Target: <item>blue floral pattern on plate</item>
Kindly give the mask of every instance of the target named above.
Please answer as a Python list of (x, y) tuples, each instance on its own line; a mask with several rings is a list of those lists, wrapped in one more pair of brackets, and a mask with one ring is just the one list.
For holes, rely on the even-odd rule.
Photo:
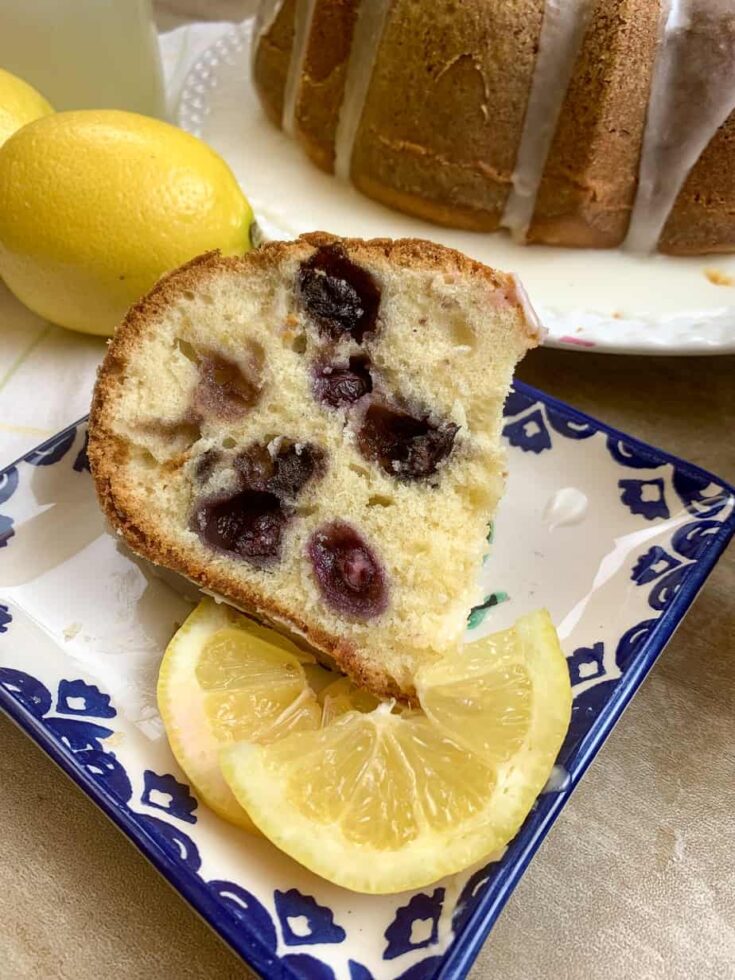
[[(118, 552), (97, 516), (89, 472), (84, 423), (70, 427), (0, 474), (0, 704), (78, 782), (227, 941), (263, 976), (322, 980), (422, 980), (463, 977), (524, 868), (602, 742), (667, 641), (735, 529), (734, 492), (715, 477), (608, 428), (519, 383), (505, 404), (504, 434), (510, 448), (510, 483), (483, 573), (484, 602), (472, 611), (472, 637), (506, 624), (529, 607), (548, 603), (557, 621), (577, 610), (567, 631), (566, 651), (574, 696), (572, 721), (551, 782), (501, 859), (410, 895), (357, 897), (316, 879), (265, 844), (227, 829), (202, 806), (178, 769), (157, 726), (154, 695), (156, 665), (167, 638), (188, 607), (183, 599), (163, 592), (139, 565)], [(595, 519), (578, 528), (545, 526), (541, 498), (576, 480), (582, 485), (590, 472), (598, 482), (586, 488)], [(65, 537), (77, 534), (78, 547), (39, 553), (36, 523), (60, 486), (57, 521), (65, 521)], [(48, 600), (45, 630), (56, 642), (44, 647), (26, 606), (45, 581), (62, 606)], [(519, 576), (513, 525), (522, 520), (533, 536)], [(602, 599), (603, 613), (584, 610), (591, 590)], [(525, 578), (539, 580), (533, 598), (526, 591)], [(559, 570), (556, 542), (563, 542), (564, 567)], [(624, 556), (603, 575), (624, 542)], [(33, 571), (21, 575), (16, 568), (30, 562)], [(91, 558), (90, 541), (105, 553)], [(125, 622), (135, 635), (117, 635)], [(522, 497), (529, 482), (535, 493)]]

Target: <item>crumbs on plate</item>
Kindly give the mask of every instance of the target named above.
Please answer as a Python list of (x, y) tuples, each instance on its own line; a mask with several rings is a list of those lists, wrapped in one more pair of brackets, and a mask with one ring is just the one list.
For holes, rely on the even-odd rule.
[(721, 286), (735, 286), (735, 277), (727, 274), (715, 268), (705, 268), (704, 273), (707, 279), (713, 284)]

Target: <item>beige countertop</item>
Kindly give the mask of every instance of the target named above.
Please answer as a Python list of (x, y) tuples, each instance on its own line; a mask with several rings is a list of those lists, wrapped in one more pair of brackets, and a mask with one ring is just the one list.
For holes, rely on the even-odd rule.
[[(693, 608), (571, 800), (515, 892), (473, 968), (472, 977), (511, 980), (582, 980), (602, 974), (607, 980), (717, 980), (735, 977), (735, 712), (735, 560), (731, 549), (715, 570)], [(0, 826), (3, 838), (0, 865), (0, 977), (5, 978), (224, 978), (247, 977), (247, 970), (80, 791), (8, 720), (0, 717)], [(519, 373), (521, 378), (610, 423), (735, 482), (735, 357), (692, 359), (607, 356), (547, 350), (531, 353)], [(244, 4), (235, 0), (168, 0), (159, 4), (161, 23), (168, 27), (178, 15), (236, 18)]]

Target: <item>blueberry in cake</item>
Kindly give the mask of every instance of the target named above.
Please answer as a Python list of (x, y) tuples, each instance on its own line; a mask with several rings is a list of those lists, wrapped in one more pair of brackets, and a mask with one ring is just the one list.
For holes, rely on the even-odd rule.
[(112, 525), (137, 554), (181, 573), (250, 615), (299, 637), (377, 695), (411, 696), (415, 668), (457, 642), (476, 595), (476, 578), (484, 551), (486, 528), (502, 491), (505, 461), (500, 439), (502, 407), (516, 362), (538, 339), (538, 328), (515, 277), (489, 269), (450, 249), (419, 240), (349, 240), (315, 232), (292, 242), (273, 242), (238, 259), (206, 254), (167, 276), (130, 311), (111, 342), (97, 381), (90, 424), (89, 454), (99, 499)]

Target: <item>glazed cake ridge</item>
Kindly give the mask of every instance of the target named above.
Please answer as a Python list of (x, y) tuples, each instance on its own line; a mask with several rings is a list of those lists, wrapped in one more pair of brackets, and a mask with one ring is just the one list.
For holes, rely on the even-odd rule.
[(136, 553), (175, 570), (254, 617), (298, 636), (376, 694), (410, 697), (415, 669), (459, 640), (476, 591), (488, 523), (502, 490), (506, 458), (500, 443), (502, 408), (516, 361), (538, 340), (538, 326), (527, 315), (524, 296), (515, 278), (489, 269), (449, 249), (423, 241), (343, 240), (317, 233), (289, 243), (273, 243), (238, 260), (205, 255), (167, 277), (130, 312), (112, 341), (98, 379), (90, 425), (89, 454), (98, 494), (109, 520)]
[(438, 0), (430, 5), (411, 0), (266, 0), (267, 15), (254, 35), (253, 72), (261, 100), (271, 118), (294, 135), (317, 165), (353, 182), (358, 189), (388, 205), (445, 225), (485, 231), (508, 227), (518, 240), (576, 247), (615, 247), (692, 254), (735, 250), (735, 95), (735, 11), (727, 0), (553, 0)]

